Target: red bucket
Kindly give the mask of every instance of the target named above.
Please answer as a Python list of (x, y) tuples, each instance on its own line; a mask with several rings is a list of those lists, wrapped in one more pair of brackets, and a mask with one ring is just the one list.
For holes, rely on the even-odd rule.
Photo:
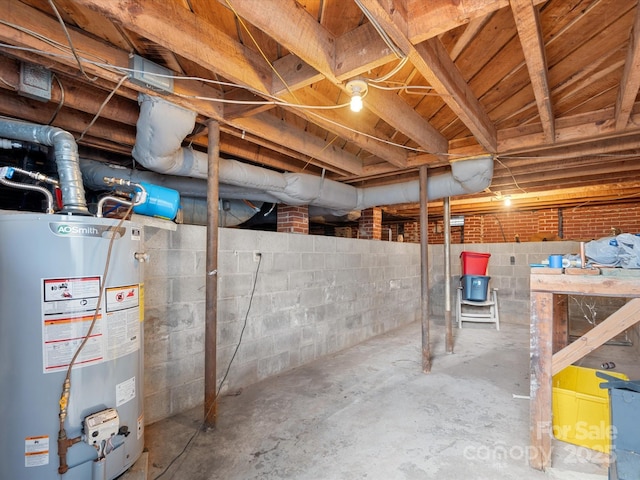
[(488, 253), (481, 253), (468, 251), (464, 251), (460, 254), (462, 269), (462, 275), (478, 275), (483, 276), (487, 275), (487, 270), (489, 258), (492, 255)]

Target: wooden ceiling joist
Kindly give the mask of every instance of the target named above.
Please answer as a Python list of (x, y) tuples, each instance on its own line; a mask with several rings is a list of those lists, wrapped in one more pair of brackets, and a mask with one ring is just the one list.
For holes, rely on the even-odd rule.
[[(0, 78), (3, 114), (45, 124), (62, 104), (53, 124), (79, 135), (100, 109), (95, 125), (85, 133), (80, 147), (93, 146), (126, 161), (135, 136), (139, 93), (159, 94), (125, 78), (132, 52), (175, 72), (174, 93), (164, 94), (167, 100), (197, 113), (197, 127), (186, 141), (196, 149), (207, 149), (207, 132), (201, 128), (210, 118), (220, 123), (220, 152), (254, 164), (285, 171), (302, 171), (359, 186), (374, 186), (415, 179), (419, 165), (428, 165), (431, 176), (448, 170), (449, 160), (495, 152), (494, 180), (490, 188), (525, 196), (519, 205), (567, 205), (580, 201), (578, 193), (555, 197), (546, 193), (574, 188), (596, 201), (621, 199), (593, 190), (598, 180), (615, 189), (626, 176), (637, 176), (640, 135), (640, 47), (640, 9), (636, 0), (430, 0), (266, 0), (262, 2), (189, 0), (55, 0), (87, 76), (83, 75), (48, 0), (6, 0), (0, 19)], [(16, 91), (20, 60), (39, 64), (55, 73), (48, 104), (23, 98)], [(355, 115), (344, 107), (349, 98), (346, 83), (359, 76), (370, 82), (364, 110)], [(454, 211), (480, 209), (497, 208), (488, 191), (455, 200)], [(121, 80), (122, 84), (103, 108), (102, 103)]]

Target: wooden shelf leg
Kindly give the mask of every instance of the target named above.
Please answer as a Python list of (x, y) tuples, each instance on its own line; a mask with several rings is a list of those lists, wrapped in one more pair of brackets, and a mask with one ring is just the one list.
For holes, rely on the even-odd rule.
[(551, 466), (552, 414), (552, 355), (553, 341), (554, 295), (551, 293), (531, 291), (530, 369), (530, 440), (529, 463), (531, 467), (541, 470)]

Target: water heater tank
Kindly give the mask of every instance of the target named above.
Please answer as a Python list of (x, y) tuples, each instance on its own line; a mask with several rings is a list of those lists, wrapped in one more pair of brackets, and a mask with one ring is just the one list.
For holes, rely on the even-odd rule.
[[(143, 296), (142, 267), (136, 259), (142, 248), (142, 229), (127, 220), (117, 230), (118, 220), (91, 217), (0, 212), (0, 417), (3, 423), (0, 438), (0, 479), (23, 480), (111, 480), (127, 470), (141, 455), (143, 448)], [(65, 423), (67, 438), (76, 440), (66, 453), (67, 472), (59, 475), (58, 445), (60, 401), (64, 380), (72, 358), (88, 331), (95, 315), (94, 327), (71, 370), (71, 386)], [(111, 236), (115, 236), (108, 273), (103, 279)]]

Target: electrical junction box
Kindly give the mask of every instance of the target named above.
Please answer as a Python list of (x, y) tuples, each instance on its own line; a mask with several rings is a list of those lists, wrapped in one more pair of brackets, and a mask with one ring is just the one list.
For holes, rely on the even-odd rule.
[(44, 102), (49, 102), (51, 99), (51, 79), (52, 81), (51, 71), (41, 66), (25, 62), (21, 62), (20, 75), (20, 81), (18, 87), (18, 93), (23, 96)]
[(111, 407), (102, 411), (87, 416), (84, 421), (85, 439), (87, 443), (94, 446), (100, 450), (102, 446), (102, 442), (108, 440), (113, 436), (117, 434), (119, 430), (119, 416), (117, 411)]
[(130, 72), (130, 81), (134, 83), (158, 92), (173, 93), (174, 88), (173, 83), (172, 71), (162, 66), (152, 62), (138, 55), (133, 55), (130, 60), (129, 68), (133, 71)]

